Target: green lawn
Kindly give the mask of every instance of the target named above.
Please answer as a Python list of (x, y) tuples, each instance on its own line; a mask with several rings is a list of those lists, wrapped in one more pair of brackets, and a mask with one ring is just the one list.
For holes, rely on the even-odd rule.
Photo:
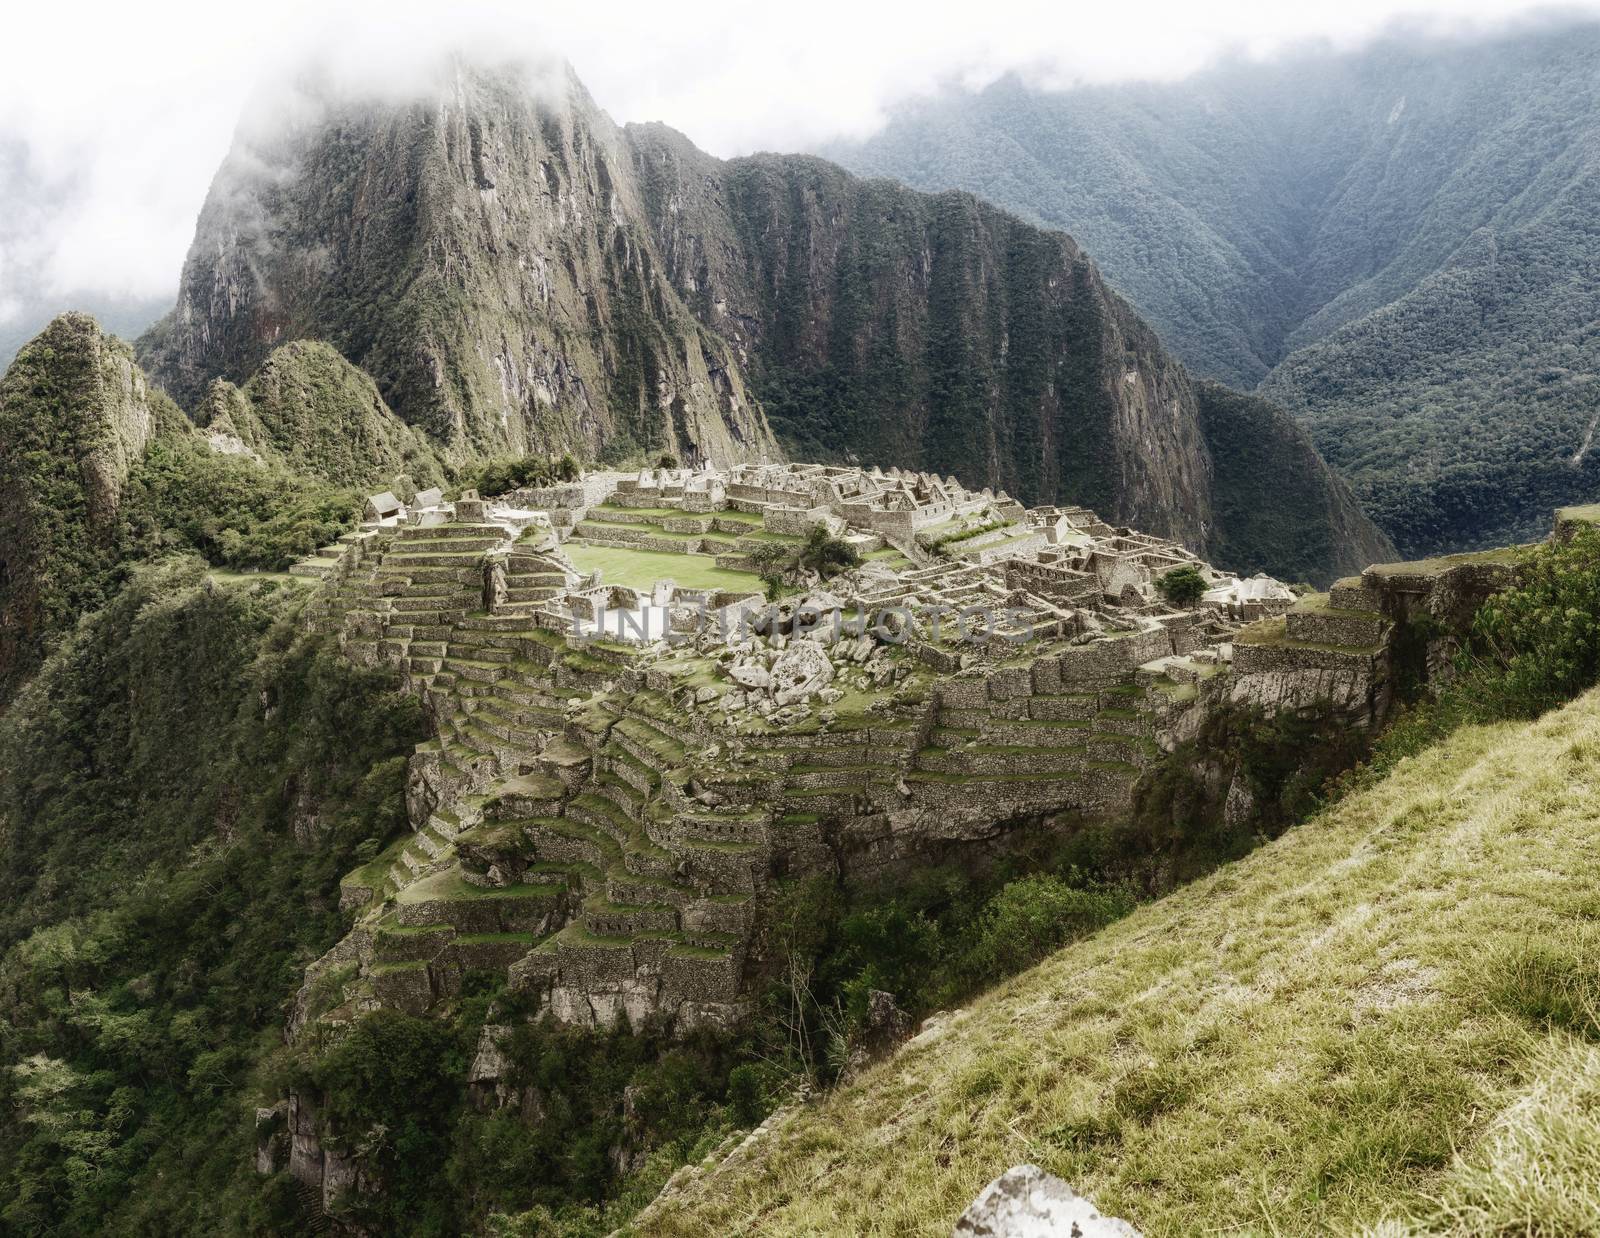
[(646, 589), (659, 580), (668, 579), (685, 588), (760, 592), (764, 586), (754, 573), (719, 568), (710, 556), (589, 545), (580, 539), (572, 539), (562, 547), (577, 569), (584, 574), (599, 568), (604, 583)]

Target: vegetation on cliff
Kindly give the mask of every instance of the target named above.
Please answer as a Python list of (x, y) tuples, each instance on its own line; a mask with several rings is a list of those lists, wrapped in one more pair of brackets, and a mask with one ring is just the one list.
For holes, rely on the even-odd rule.
[(892, 175), (925, 190), (963, 188), (1076, 237), (1178, 354), (1202, 375), (1260, 391), (1302, 419), (1322, 454), (1346, 477), (1368, 511), (1408, 556), (1537, 537), (1553, 505), (1589, 499), (1600, 484), (1592, 442), (1597, 301), (1591, 263), (1597, 182), (1592, 152), (1598, 116), (1592, 74), (1600, 26), (1569, 20), (1460, 41), (1400, 34), (1352, 52), (1310, 52), (1275, 62), (1229, 63), (1182, 82), (1040, 91), (1008, 78), (977, 94), (952, 94), (908, 106), (874, 139), (828, 152), (861, 174)]
[(423, 733), (420, 709), (384, 675), (355, 669), (334, 651), (295, 633), (301, 584), (268, 579), (218, 584), (195, 558), (139, 567), (113, 601), (74, 631), (0, 718), (0, 1111), (0, 1226), (15, 1232), (234, 1232), (293, 1224), (286, 1188), (263, 1196), (247, 1177), (252, 1151), (251, 1108), (304, 966), (339, 937), (338, 884), (364, 839), (382, 839), (403, 823), (404, 756)]
[[(1040, 230), (964, 193), (922, 195), (885, 181), (862, 181), (814, 158), (764, 155), (720, 163), (661, 125), (629, 128), (646, 194), (675, 285), (711, 301), (710, 326), (751, 347), (750, 380), (780, 438), (798, 455), (913, 465), (1007, 490), (1025, 502), (1073, 502), (1092, 507), (1112, 520), (1177, 538), (1231, 567), (1323, 580), (1393, 555), (1393, 549), (1318, 457), (1303, 431), (1276, 409), (1223, 392), (1199, 390), (1069, 236)], [(1244, 441), (1248, 463), (1232, 458)]]
[(1343, 480), (1320, 458), (1307, 435), (1282, 409), (1258, 397), (1240, 394), (1213, 382), (1202, 382), (1195, 385), (1202, 429), (1214, 468), (1215, 526), (1211, 536), (1216, 561), (1242, 571), (1265, 570), (1281, 579), (1325, 584), (1338, 564), (1382, 562), (1398, 557), (1392, 542), (1375, 527)]
[(382, 400), (372, 379), (323, 342), (299, 341), (276, 348), (241, 390), (223, 380), (214, 380), (197, 412), (197, 421), (214, 440), (231, 436), (264, 460), (301, 476), (368, 490), (385, 486), (397, 475), (408, 474), (419, 487), (441, 482), (444, 471), (434, 448), (423, 434), (399, 419)]

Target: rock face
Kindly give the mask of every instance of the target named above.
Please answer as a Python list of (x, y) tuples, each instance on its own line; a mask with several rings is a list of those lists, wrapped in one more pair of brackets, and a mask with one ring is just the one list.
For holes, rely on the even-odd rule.
[[(196, 403), (216, 375), (240, 383), (284, 339), (321, 338), (374, 376), (384, 401), (457, 457), (572, 448), (590, 459), (669, 451), (685, 462), (750, 460), (777, 449), (932, 469), (1036, 503), (1063, 500), (1093, 506), (1113, 521), (1175, 538), (1230, 565), (1325, 580), (1377, 557), (1374, 533), (1286, 418), (1255, 427), (1302, 469), (1233, 503), (1195, 386), (1069, 236), (1034, 228), (966, 194), (931, 195), (856, 178), (817, 158), (766, 156), (720, 162), (659, 124), (618, 130), (565, 68), (528, 79), (458, 67), (426, 97), (398, 104), (312, 94), (292, 128), (244, 125), (204, 207), (174, 313), (140, 343), (151, 369), (183, 403)], [(1280, 543), (1236, 534), (1243, 510), (1273, 529), (1292, 505), (1294, 527), (1307, 526), (1292, 566), (1273, 560)]]
[(244, 123), (203, 207), (174, 313), (140, 342), (152, 369), (181, 402), (194, 403), (214, 376), (242, 383), (279, 343), (299, 338), (322, 338), (374, 376), (388, 405), (459, 456), (568, 449), (593, 457), (606, 448), (673, 452), (681, 458), (741, 459), (773, 449), (771, 436), (724, 341), (701, 327), (663, 276), (632, 175), (626, 141), (567, 70), (554, 68), (535, 77), (460, 70), (442, 75), (426, 96), (395, 104), (310, 88), (270, 124)]
[(90, 316), (68, 313), (23, 348), (0, 382), (0, 696), (8, 679), (38, 662), (43, 638), (101, 599), (102, 574), (115, 559), (123, 486), (163, 418), (178, 418), (169, 401), (148, 387), (127, 346), (104, 333)]
[(752, 375), (777, 430), (798, 447), (956, 474), (968, 485), (1003, 487), (1028, 503), (1067, 497), (1144, 528), (1201, 545), (1210, 522), (1210, 464), (1198, 426), (1192, 388), (1148, 327), (1113, 293), (1070, 237), (1036, 229), (967, 194), (925, 195), (881, 182), (864, 182), (819, 159), (777, 155), (718, 162), (663, 126), (641, 126), (628, 130), (672, 281), (696, 300), (709, 323), (751, 357)]
[(276, 348), (242, 390), (224, 379), (212, 380), (195, 415), (216, 450), (245, 451), (272, 462), (340, 484), (363, 485), (404, 473), (426, 483), (442, 476), (436, 451), (423, 434), (394, 414), (382, 400), (372, 379), (323, 342), (298, 341)]
[(1103, 1216), (1090, 1200), (1077, 1194), (1068, 1184), (1030, 1163), (1011, 1168), (989, 1184), (957, 1222), (953, 1231), (954, 1238), (1139, 1238), (1139, 1231), (1122, 1219)]
[[(627, 129), (671, 280), (711, 326), (736, 345), (777, 432), (802, 455), (847, 455), (956, 474), (969, 485), (1003, 488), (1027, 503), (1070, 501), (1092, 507), (1112, 520), (1179, 540), (1229, 566), (1324, 581), (1394, 552), (1290, 419), (1264, 403), (1242, 434), (1237, 413), (1204, 395), (1068, 235), (1038, 229), (966, 193), (923, 194), (881, 181), (863, 181), (818, 158), (768, 155), (718, 162), (663, 125)], [(1251, 463), (1235, 468), (1232, 454), (1243, 441)]]

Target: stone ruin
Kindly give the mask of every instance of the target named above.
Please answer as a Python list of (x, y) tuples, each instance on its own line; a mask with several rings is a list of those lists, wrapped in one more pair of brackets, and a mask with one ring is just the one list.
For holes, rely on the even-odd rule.
[[(1216, 570), (1179, 544), (1110, 524), (1080, 506), (1024, 508), (1005, 495), (927, 473), (801, 464), (586, 474), (574, 482), (491, 498), (375, 495), (361, 529), (292, 569), (318, 583), (308, 616), (359, 663), (396, 666), (426, 703), (436, 734), (411, 759), (406, 800), (413, 832), (343, 883), (355, 930), (341, 947), (356, 972), (325, 1021), (380, 1004), (419, 1013), (451, 997), (469, 969), (497, 968), (557, 1018), (587, 1025), (664, 1016), (683, 1026), (740, 1019), (763, 967), (757, 930), (778, 875), (824, 870), (861, 878), (952, 845), (986, 845), (1045, 816), (1106, 817), (1126, 810), (1141, 774), (1223, 707), (1336, 708), (1355, 726), (1372, 725), (1388, 705), (1388, 643), (1405, 579), (1368, 574), (1302, 600), (1276, 580)], [(789, 595), (769, 604), (751, 558), (765, 544), (796, 545), (819, 523), (850, 545), (862, 562), (827, 579), (797, 571)], [(680, 555), (685, 566), (646, 583), (580, 572), (574, 562), (598, 547)], [(1208, 587), (1193, 607), (1168, 606), (1156, 582), (1177, 566), (1194, 567)], [(724, 588), (676, 584), (713, 565)]]
[[(494, 969), (556, 1019), (588, 1026), (665, 1017), (681, 1029), (742, 1019), (766, 967), (759, 929), (779, 878), (819, 871), (859, 880), (958, 846), (992, 849), (1044, 820), (1087, 821), (1126, 812), (1140, 777), (1220, 709), (1331, 710), (1356, 727), (1376, 725), (1389, 706), (1395, 630), (1427, 617), (1429, 668), (1448, 666), (1452, 627), (1512, 577), (1513, 563), (1494, 554), (1374, 568), (1302, 599), (1276, 580), (1219, 571), (1177, 543), (1111, 525), (1081, 506), (1031, 508), (932, 474), (800, 463), (586, 475), (573, 482), (497, 496), (381, 493), (369, 500), (362, 528), (291, 569), (317, 589), (304, 614), (359, 664), (394, 666), (424, 702), (435, 732), (408, 763), (409, 832), (341, 885), (351, 933), (308, 971), (290, 1036), (383, 1006), (420, 1014), (458, 994), (468, 971)], [(752, 566), (761, 546), (798, 544), (819, 523), (855, 550), (862, 563), (829, 578), (797, 571), (789, 595), (769, 604)], [(681, 555), (684, 568), (635, 584), (575, 567), (588, 547)], [(1193, 607), (1168, 606), (1156, 582), (1181, 565), (1198, 570), (1207, 587)], [(290, 1168), (310, 1187), (339, 1177), (308, 1153)], [(731, 587), (693, 589), (677, 583), (710, 564)], [(1242, 821), (1253, 811), (1248, 787), (1228, 786), (1228, 814)], [(659, 619), (634, 630), (606, 613)], [(473, 1085), (495, 1094), (491, 1061)], [(333, 1003), (309, 1004), (333, 984)]]

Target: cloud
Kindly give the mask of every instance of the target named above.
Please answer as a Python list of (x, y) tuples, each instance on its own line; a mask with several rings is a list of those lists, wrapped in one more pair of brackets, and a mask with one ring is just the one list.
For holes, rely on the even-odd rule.
[[(0, 307), (83, 292), (134, 298), (171, 294), (207, 188), (229, 147), (246, 100), (316, 61), (326, 75), (360, 91), (400, 93), (413, 88), (446, 51), (540, 64), (565, 55), (598, 100), (618, 121), (665, 120), (717, 155), (806, 147), (870, 133), (898, 100), (950, 86), (978, 88), (1011, 70), (1044, 85), (1180, 76), (1223, 53), (1263, 57), (1314, 38), (1342, 47), (1370, 37), (1402, 14), (1433, 32), (1479, 31), (1527, 11), (1513, 0), (1344, 0), (1290, 6), (1278, 0), (1131, 0), (1096, 6), (1039, 0), (903, 3), (821, 0), (802, 6), (729, 6), (696, 0), (534, 6), (527, 0), (343, 0), (280, 0), (268, 10), (183, 0), (151, 7), (118, 3), (26, 5), (7, 16), (8, 65), (0, 89)], [(290, 100), (278, 97), (279, 117), (293, 113)]]

